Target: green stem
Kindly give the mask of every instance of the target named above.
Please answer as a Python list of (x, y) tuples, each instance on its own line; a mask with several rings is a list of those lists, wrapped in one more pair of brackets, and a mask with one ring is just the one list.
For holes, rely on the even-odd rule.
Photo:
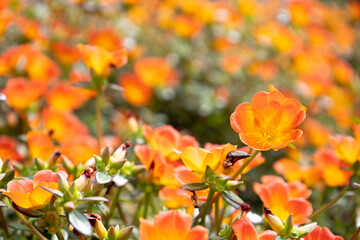
[(137, 211), (133, 220), (132, 225), (137, 225), (137, 224), (139, 220), (140, 210), (144, 202), (144, 198), (142, 198), (139, 202), (138, 204)]
[(5, 233), (8, 238), (10, 238), (10, 236), (7, 225), (5, 218), (3, 214), (2, 207), (0, 207), (0, 219), (2, 223), (4, 230)]
[(360, 232), (360, 225), (352, 235), (350, 239), (351, 240), (356, 240), (358, 235)]
[(113, 214), (116, 207), (117, 207), (117, 203), (122, 189), (121, 187), (118, 187), (115, 194), (114, 199), (113, 197), (109, 213), (106, 219), (105, 224), (107, 227), (108, 225), (110, 220)]
[(128, 225), (128, 222), (122, 209), (120, 202), (117, 204), (117, 206), (118, 212), (120, 217), (122, 220), (124, 224), (124, 225)]
[(215, 193), (215, 191), (211, 189), (210, 189), (209, 193), (207, 197), (207, 199), (196, 218), (195, 217), (193, 226), (198, 225), (199, 220), (201, 219), (202, 225), (205, 218), (206, 214), (211, 206), (211, 201)]
[(97, 93), (96, 100), (96, 132), (97, 136), (98, 148), (99, 154), (101, 154), (101, 147), (102, 129), (101, 130), (102, 123), (101, 106), (101, 91), (100, 89)]
[(323, 205), (308, 218), (313, 219), (321, 213), (325, 211), (333, 205), (340, 199), (343, 197), (349, 188), (348, 184), (347, 186), (343, 188), (343, 189), (335, 198)]
[(150, 201), (150, 193), (148, 192), (146, 192), (144, 198), (145, 198), (144, 201), (144, 207), (143, 218), (145, 218), (146, 219), (148, 214), (148, 210)]
[(29, 229), (29, 230), (41, 240), (47, 240), (47, 238), (42, 235), (26, 218), (20, 213), (14, 209), (14, 210), (16, 214), (19, 218)]
[(221, 224), (220, 217), (221, 217), (219, 213), (219, 200), (218, 198), (215, 202), (215, 225), (216, 233), (219, 233), (221, 229)]
[(63, 234), (62, 233), (60, 229), (58, 229), (56, 233), (57, 238), (60, 240), (64, 240)]

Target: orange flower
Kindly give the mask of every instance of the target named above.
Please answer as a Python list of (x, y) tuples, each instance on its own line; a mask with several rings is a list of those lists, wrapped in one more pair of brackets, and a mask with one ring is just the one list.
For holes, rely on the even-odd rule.
[(321, 175), (326, 185), (331, 187), (342, 186), (349, 184), (349, 180), (353, 173), (353, 171), (347, 170), (342, 169), (343, 164), (341, 162), (337, 157), (335, 153), (330, 149), (325, 148), (321, 148), (313, 155), (313, 159), (315, 163), (321, 170)]
[(58, 41), (60, 42), (55, 42), (52, 47), (53, 49), (53, 53), (60, 63), (66, 66), (70, 66), (80, 58), (79, 53), (75, 47), (73, 45), (62, 42)]
[(58, 173), (54, 173), (50, 170), (42, 170), (37, 172), (34, 176), (33, 180), (14, 180), (10, 181), (7, 185), (7, 191), (1, 189), (2, 193), (10, 197), (15, 204), (23, 208), (30, 209), (38, 209), (43, 207), (50, 202), (51, 198), (53, 194), (41, 188), (41, 186), (53, 189), (58, 189), (58, 174), (60, 174), (67, 178), (67, 173), (61, 171)]
[(153, 91), (151, 87), (149, 87), (142, 82), (140, 80), (135, 74), (128, 73), (120, 76), (119, 77), (118, 82), (120, 86), (124, 88), (124, 90), (122, 93), (123, 96), (126, 101), (135, 106), (145, 106), (149, 104), (153, 95)]
[(21, 155), (18, 153), (17, 148), (17, 144), (16, 140), (8, 136), (4, 135), (0, 135), (0, 158), (4, 160), (5, 160), (9, 158), (10, 160), (14, 160), (18, 161), (22, 159)]
[(149, 87), (154, 87), (158, 86), (162, 87), (164, 86), (171, 85), (171, 80), (173, 80), (174, 75), (174, 71), (165, 59), (157, 57), (150, 57), (144, 58), (139, 60), (135, 62), (134, 67), (135, 74), (136, 74), (142, 83)]
[(225, 159), (227, 154), (231, 151), (237, 150), (237, 147), (233, 145), (229, 144), (225, 144), (218, 147), (213, 148), (210, 152), (202, 148), (196, 147), (191, 147), (193, 146), (188, 147), (179, 155), (183, 162), (187, 167), (193, 171), (201, 174), (205, 172), (207, 166), (211, 167), (215, 172), (217, 169)]
[(254, 183), (254, 190), (260, 197), (264, 205), (269, 207), (275, 215), (279, 217), (281, 220), (285, 221), (291, 213), (293, 214), (294, 224), (300, 224), (305, 223), (309, 221), (307, 217), (311, 215), (312, 211), (313, 211), (311, 203), (306, 200), (309, 196), (311, 192), (299, 182), (292, 186), (288, 183), (278, 177), (272, 176), (263, 176), (261, 179), (264, 184)]
[(101, 29), (97, 29), (90, 32), (89, 36), (89, 40), (91, 45), (95, 45), (104, 49), (108, 51), (115, 51), (120, 48), (122, 47), (122, 41), (120, 37), (114, 29), (110, 28), (105, 28)]
[(140, 238), (142, 240), (164, 240), (168, 239), (185, 240), (208, 240), (208, 229), (202, 226), (196, 226), (191, 229), (192, 221), (192, 217), (184, 212), (180, 210), (172, 210), (155, 215), (154, 223), (140, 217), (140, 228), (139, 226)]
[(133, 148), (136, 155), (146, 168), (147, 171), (152, 171), (152, 175), (154, 183), (164, 185), (170, 188), (176, 188), (180, 186), (179, 182), (175, 178), (174, 174), (175, 166), (179, 164), (175, 162), (173, 163), (167, 162), (163, 157), (159, 151), (145, 145), (137, 145)]
[(98, 144), (96, 140), (96, 139), (89, 135), (79, 135), (75, 137), (70, 137), (65, 139), (60, 142), (62, 148), (61, 148), (64, 155), (65, 155), (72, 160), (75, 164), (84, 163), (86, 162), (96, 154), (98, 150)]
[(243, 103), (237, 106), (234, 113), (231, 115), (230, 122), (233, 129), (238, 132), (241, 140), (250, 147), (259, 150), (267, 150), (272, 149), (277, 150), (285, 147), (296, 140), (302, 135), (302, 131), (298, 129), (293, 129), (297, 126), (305, 119), (306, 114), (304, 108), (297, 100), (289, 98), (285, 98), (279, 91), (275, 90), (271, 92), (258, 92), (253, 97), (251, 103)]
[(360, 141), (353, 138), (354, 137), (348, 136), (342, 136), (338, 135), (338, 136), (330, 138), (331, 144), (338, 158), (344, 162), (348, 164), (353, 164), (357, 161), (360, 160)]
[(170, 161), (174, 161), (179, 159), (178, 155), (174, 152), (174, 148), (179, 151), (183, 151), (187, 146), (193, 146), (197, 147), (198, 143), (194, 137), (186, 135), (182, 137), (179, 132), (170, 125), (164, 125), (160, 127), (153, 129), (145, 123), (142, 127), (142, 131), (146, 139), (149, 146), (157, 150), (161, 153), (163, 157)]
[(47, 133), (39, 131), (31, 131), (27, 133), (27, 142), (29, 147), (29, 151), (30, 155), (34, 158), (36, 157), (41, 159), (42, 160), (47, 161), (55, 149), (55, 146), (54, 146), (50, 137)]
[(51, 90), (46, 93), (46, 99), (49, 105), (55, 109), (65, 111), (76, 109), (82, 106), (89, 98), (93, 96), (95, 92), (93, 92), (74, 86), (69, 83), (63, 82), (58, 82)]
[(7, 98), (6, 100), (9, 105), (16, 109), (20, 109), (20, 110), (24, 109), (28, 107), (39, 99), (46, 90), (46, 85), (42, 83), (38, 82), (31, 82), (24, 78), (20, 77), (18, 78), (7, 79), (5, 90), (4, 88), (3, 92)]
[(89, 45), (78, 44), (77, 47), (84, 62), (87, 67), (92, 69), (99, 76), (103, 77), (107, 77), (110, 73), (111, 69), (123, 66), (127, 62), (127, 58), (128, 52), (124, 49), (120, 49), (113, 52), (110, 52), (100, 47)]
[(333, 234), (331, 232), (328, 228), (324, 227), (317, 226), (314, 230), (303, 238), (305, 240), (343, 240), (343, 238), (339, 236), (336, 236)]
[(54, 139), (59, 141), (81, 135), (88, 135), (88, 130), (87, 126), (80, 121), (76, 116), (69, 112), (64, 112), (53, 109), (48, 108), (43, 111), (44, 128), (47, 130), (52, 130)]
[(191, 198), (190, 197), (187, 191), (180, 189), (172, 189), (165, 187), (159, 191), (159, 196), (162, 201), (164, 201), (164, 205), (169, 209), (174, 209), (182, 207), (192, 206)]
[(238, 219), (232, 226), (233, 229), (237, 238), (237, 240), (273, 240), (274, 238), (277, 234), (276, 232), (270, 230), (264, 231), (259, 234), (257, 233), (255, 228), (249, 219), (247, 217), (243, 219)]

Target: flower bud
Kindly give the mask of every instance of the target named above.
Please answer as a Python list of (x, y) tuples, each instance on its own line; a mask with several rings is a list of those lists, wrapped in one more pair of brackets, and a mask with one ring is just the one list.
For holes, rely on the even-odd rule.
[(116, 240), (116, 231), (114, 226), (113, 226), (109, 227), (109, 228), (107, 232), (107, 238), (110, 240)]
[(50, 156), (48, 162), (48, 167), (51, 168), (56, 165), (56, 163), (58, 159), (61, 155), (61, 152), (58, 150), (54, 150)]
[(129, 239), (132, 233), (133, 227), (134, 226), (131, 226), (124, 228), (117, 232), (117, 239), (120, 240), (125, 240)]
[(106, 146), (106, 148), (102, 151), (101, 156), (102, 161), (106, 164), (108, 164), (108, 163), (110, 159), (110, 150), (108, 146)]
[(263, 209), (263, 211), (265, 215), (265, 217), (269, 223), (269, 224), (273, 230), (279, 234), (282, 233), (285, 229), (285, 227), (281, 219), (272, 213), (268, 206), (264, 206)]
[(106, 229), (102, 223), (101, 220), (96, 219), (94, 229), (96, 233), (100, 239), (104, 239), (106, 237), (107, 233)]
[(124, 143), (112, 154), (112, 158), (110, 158), (110, 160), (113, 164), (115, 162), (124, 160), (126, 156), (127, 152), (127, 148), (131, 147), (130, 141), (129, 143), (128, 141)]
[(85, 176), (87, 175), (81, 175), (80, 177), (75, 180), (75, 187), (78, 191), (82, 191), (87, 192), (90, 190), (90, 179)]
[(68, 213), (72, 212), (75, 208), (75, 206), (73, 202), (66, 202), (63, 206), (64, 209), (66, 213)]
[(317, 224), (317, 222), (313, 222), (315, 223), (311, 223), (301, 227), (297, 229), (298, 233), (299, 233), (299, 237), (301, 237), (305, 236), (311, 232), (316, 228)]
[(57, 174), (58, 176), (58, 183), (59, 189), (61, 192), (65, 192), (68, 188), (69, 190), (69, 184), (66, 178), (61, 174)]

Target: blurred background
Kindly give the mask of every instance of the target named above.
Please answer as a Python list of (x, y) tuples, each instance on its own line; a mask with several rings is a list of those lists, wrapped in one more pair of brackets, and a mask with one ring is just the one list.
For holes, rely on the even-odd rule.
[[(285, 156), (294, 161), (308, 163), (317, 148), (329, 145), (328, 134), (359, 135), (359, 130), (353, 132), (360, 120), (360, 84), (358, 75), (360, 68), (360, 1), (281, 0), (70, 0), (0, 0), (0, 87), (7, 97), (7, 104), (1, 104), (0, 127), (0, 157), (10, 147), (21, 148), (21, 139), (16, 137), (32, 129), (54, 129), (52, 122), (63, 121), (67, 127), (77, 129), (86, 126), (90, 135), (95, 136), (94, 94), (86, 87), (92, 76), (80, 59), (76, 47), (78, 43), (96, 45), (110, 51), (125, 47), (129, 52), (129, 63), (111, 73), (103, 104), (103, 130), (113, 144), (126, 140), (143, 142), (139, 135), (141, 123), (146, 123), (154, 127), (169, 124), (181, 132), (194, 136), (202, 147), (205, 142), (242, 144), (228, 122), (230, 115), (238, 104), (251, 101), (251, 97), (258, 91), (268, 91), (271, 84), (287, 96), (298, 99), (307, 109), (307, 118), (301, 126), (305, 134), (296, 145), (301, 150), (271, 151), (264, 154), (267, 160), (258, 170), (247, 175), (251, 182), (258, 181), (261, 175), (269, 172), (273, 162)], [(339, 203), (342, 211), (331, 210), (318, 222), (344, 237), (355, 230), (357, 196), (350, 196), (347, 200)], [(66, 141), (62, 145), (70, 147), (69, 153), (81, 143)], [(319, 192), (314, 191), (313, 199), (322, 199), (321, 194), (327, 190), (322, 186)], [(91, 136), (84, 141), (92, 147), (96, 144)], [(257, 209), (261, 209), (261, 202), (252, 201)], [(246, 195), (243, 200), (258, 198), (253, 195)], [(61, 142), (62, 136), (54, 136)]]

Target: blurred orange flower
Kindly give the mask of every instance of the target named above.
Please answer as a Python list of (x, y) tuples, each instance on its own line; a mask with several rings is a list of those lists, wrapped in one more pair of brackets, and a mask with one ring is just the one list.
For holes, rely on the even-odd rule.
[(86, 125), (79, 120), (76, 116), (69, 112), (64, 112), (49, 108), (43, 109), (43, 114), (44, 128), (47, 130), (52, 130), (54, 139), (58, 141), (61, 141), (65, 139), (70, 138), (77, 136), (84, 135), (88, 135), (88, 129)]
[(142, 82), (140, 80), (135, 74), (127, 73), (128, 74), (123, 74), (119, 76), (118, 82), (121, 87), (125, 89), (123, 90), (122, 94), (126, 101), (135, 106), (145, 106), (149, 104), (153, 95), (153, 88), (149, 87)]
[(255, 183), (254, 186), (254, 190), (259, 196), (265, 206), (269, 206), (273, 213), (281, 219), (281, 220), (285, 221), (291, 213), (293, 216), (294, 224), (300, 224), (308, 222), (310, 220), (306, 217), (309, 217), (313, 211), (311, 203), (306, 200), (312, 192), (306, 189), (304, 185), (298, 182), (291, 184), (287, 183), (279, 177), (273, 176), (262, 176), (261, 180), (263, 184)]
[(31, 131), (27, 133), (27, 141), (30, 155), (34, 158), (36, 157), (41, 159), (42, 160), (47, 161), (53, 152), (56, 148), (53, 144), (49, 134), (42, 131)]
[(159, 196), (162, 201), (164, 201), (164, 205), (169, 209), (176, 209), (182, 207), (191, 207), (192, 205), (191, 199), (190, 196), (186, 190), (179, 189), (177, 188), (173, 189), (165, 187), (159, 191)]
[(15, 139), (5, 135), (0, 135), (0, 158), (3, 160), (9, 159), (12, 160), (20, 161), (22, 158), (18, 151), (17, 150), (17, 142)]
[(73, 163), (77, 164), (86, 162), (93, 157), (93, 155), (97, 153), (98, 151), (98, 144), (96, 139), (89, 135), (85, 134), (83, 135), (78, 135), (75, 137), (67, 137), (67, 138), (60, 141), (62, 153), (70, 159), (71, 159)]
[(56, 110), (65, 111), (76, 109), (82, 106), (87, 100), (95, 95), (95, 92), (90, 91), (79, 87), (74, 86), (67, 82), (58, 82), (51, 90), (46, 93), (46, 99), (49, 105)]
[(154, 219), (154, 223), (140, 217), (140, 224), (139, 231), (141, 240), (156, 240), (175, 239), (174, 236), (178, 240), (208, 240), (208, 229), (202, 226), (196, 226), (191, 229), (192, 221), (192, 217), (184, 212), (180, 210), (172, 210), (157, 214)]
[(35, 82), (30, 81), (25, 78), (20, 77), (18, 78), (12, 78), (7, 80), (5, 88), (2, 93), (5, 94), (7, 99), (6, 100), (8, 104), (12, 107), (16, 109), (22, 110), (28, 107), (39, 99), (45, 92), (47, 88), (45, 83)]
[(106, 77), (110, 74), (111, 70), (115, 68), (120, 67), (127, 63), (127, 58), (128, 52), (124, 49), (120, 49), (113, 52), (110, 52), (102, 48), (97, 46), (89, 45), (78, 44), (77, 47), (80, 53), (82, 59), (87, 67), (93, 70), (97, 75), (102, 77)]
[(339, 236), (336, 236), (333, 234), (331, 232), (328, 228), (324, 227), (317, 226), (314, 230), (303, 238), (305, 240), (343, 240), (343, 238)]
[(116, 50), (121, 48), (122, 46), (122, 40), (115, 30), (111, 28), (107, 27), (100, 29), (92, 30), (89, 35), (89, 41), (91, 45), (95, 45), (104, 49), (108, 51), (116, 51)]
[(175, 161), (179, 159), (179, 155), (173, 151), (175, 150), (182, 151), (186, 148), (190, 146), (198, 147), (198, 143), (194, 137), (187, 135), (181, 136), (179, 132), (170, 125), (164, 125), (154, 129), (152, 129), (149, 125), (145, 124), (142, 127), (143, 134), (146, 139), (149, 146), (159, 151), (166, 160)]
[(279, 91), (275, 90), (271, 92), (258, 92), (253, 97), (251, 103), (243, 103), (237, 106), (234, 113), (231, 115), (230, 122), (233, 129), (238, 132), (241, 140), (243, 142), (253, 149), (262, 150), (267, 150), (272, 149), (277, 150), (285, 147), (296, 140), (302, 135), (302, 131), (298, 129), (293, 129), (297, 126), (304, 120), (306, 115), (304, 107), (296, 100), (291, 98), (285, 98)]
[(349, 164), (353, 164), (357, 161), (360, 160), (360, 141), (353, 138), (354, 137), (348, 136), (342, 136), (338, 135), (330, 138), (330, 141), (333, 148), (338, 158), (345, 163)]
[(156, 57), (148, 57), (136, 61), (134, 65), (134, 69), (135, 73), (138, 77), (142, 83), (149, 87), (156, 87), (158, 86), (162, 87), (166, 86), (171, 85), (174, 80), (174, 71), (169, 64), (164, 58)]
[(58, 189), (58, 174), (60, 174), (67, 178), (68, 174), (62, 171), (54, 173), (50, 170), (41, 170), (34, 175), (33, 180), (14, 180), (10, 181), (7, 185), (7, 191), (0, 189), (2, 194), (6, 195), (11, 198), (14, 203), (19, 206), (23, 208), (30, 209), (37, 209), (42, 208), (49, 203), (53, 194), (41, 188), (41, 186), (53, 189)]
[(60, 63), (66, 66), (70, 66), (80, 58), (78, 50), (72, 45), (67, 43), (58, 41), (59, 42), (55, 42), (52, 47), (54, 55)]

